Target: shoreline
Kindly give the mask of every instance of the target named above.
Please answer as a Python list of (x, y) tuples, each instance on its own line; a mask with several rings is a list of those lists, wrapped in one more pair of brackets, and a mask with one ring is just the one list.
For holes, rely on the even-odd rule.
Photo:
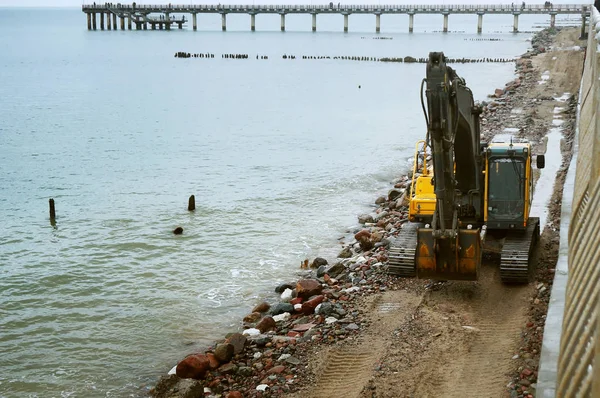
[[(266, 303), (258, 304), (244, 320), (245, 333), (230, 334), (203, 353), (192, 354), (181, 361), (175, 369), (177, 374), (191, 378), (181, 378), (174, 374), (162, 377), (150, 392), (153, 397), (191, 397), (220, 394), (226, 397), (275, 396), (298, 393), (302, 396), (310, 395), (315, 388), (326, 395), (349, 386), (363, 391), (363, 396), (388, 396), (385, 388), (393, 374), (392, 367), (379, 358), (386, 352), (381, 332), (392, 333), (381, 320), (395, 311), (395, 303), (402, 303), (403, 318), (407, 313), (413, 318), (397, 330), (417, 347), (421, 341), (447, 340), (444, 332), (425, 333), (412, 322), (429, 312), (430, 317), (441, 324), (436, 328), (442, 331), (441, 322), (446, 321), (428, 308), (428, 292), (439, 292), (456, 284), (390, 277), (385, 272), (389, 239), (407, 220), (406, 198), (403, 191), (410, 182), (408, 174), (395, 179), (388, 196), (376, 198), (374, 215), (359, 215), (359, 222), (365, 228), (355, 233), (355, 241), (345, 244), (336, 264), (327, 264), (326, 260), (317, 258), (301, 280), (294, 284), (277, 286), (276, 291), (282, 294), (281, 302), (272, 306)], [(535, 292), (530, 286), (520, 294), (531, 297), (524, 337), (515, 363), (503, 385), (509, 383), (516, 396), (528, 396), (535, 373), (543, 322), (550, 291), (555, 230), (546, 227), (543, 232), (544, 252), (539, 265)], [(482, 103), (485, 107), (481, 122), (482, 134), (489, 141), (493, 132), (498, 132), (514, 108), (512, 103), (527, 97), (532, 84), (536, 83), (534, 58), (544, 53), (556, 36), (550, 35), (547, 29), (535, 35), (531, 42), (535, 50), (522, 55), (515, 61), (518, 78), (508, 83), (505, 88), (496, 90), (494, 100)], [(337, 370), (326, 365), (337, 358), (336, 350), (346, 351), (342, 357), (360, 377), (339, 384), (328, 374)], [(556, 204), (556, 197), (561, 194), (566, 169), (561, 166), (562, 175), (557, 174), (557, 182), (548, 213), (554, 224), (560, 214), (560, 204)], [(526, 120), (525, 124), (533, 128), (525, 135), (534, 142), (534, 150), (540, 148), (535, 142), (548, 133), (548, 126)], [(570, 145), (569, 126), (562, 126), (566, 149), (563, 153), (563, 162), (568, 161)], [(457, 330), (464, 334), (477, 333), (461, 324)], [(379, 361), (374, 371), (369, 365), (373, 360)], [(357, 380), (363, 384), (352, 384)]]

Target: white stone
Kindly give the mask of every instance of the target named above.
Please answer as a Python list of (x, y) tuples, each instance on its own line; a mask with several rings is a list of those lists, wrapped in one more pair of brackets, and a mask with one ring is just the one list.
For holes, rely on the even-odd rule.
[(295, 304), (294, 307), (295, 311), (300, 311), (302, 308), (302, 304)]
[(289, 354), (282, 354), (278, 359), (278, 361), (282, 361), (292, 356)]
[(285, 302), (289, 302), (292, 298), (292, 290), (288, 288), (287, 287), (281, 295), (281, 300)]
[(337, 320), (337, 319), (333, 317), (328, 317), (325, 319), (325, 323), (328, 324), (332, 324), (338, 321)]
[(265, 391), (270, 387), (266, 384), (261, 384), (256, 387), (257, 392), (258, 391)]
[(260, 352), (256, 352), (253, 356), (254, 359), (260, 359), (262, 357), (262, 353)]
[(318, 304), (315, 308), (314, 312), (315, 314), (319, 314), (320, 310), (320, 309), (322, 306), (322, 304)]
[(168, 373), (168, 375), (171, 375), (176, 374), (176, 370), (177, 366), (176, 364)]
[(273, 320), (276, 322), (286, 321), (290, 319), (291, 316), (290, 313), (286, 312), (281, 314), (273, 316)]
[(255, 328), (250, 328), (245, 330), (241, 333), (244, 335), (253, 336), (259, 335), (261, 331)]
[(360, 287), (355, 286), (345, 289), (343, 289), (342, 292), (349, 293), (357, 292), (360, 291)]

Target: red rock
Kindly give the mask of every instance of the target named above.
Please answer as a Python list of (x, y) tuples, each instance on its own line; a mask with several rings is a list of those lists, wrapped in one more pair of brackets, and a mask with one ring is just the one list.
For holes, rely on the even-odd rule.
[(265, 316), (256, 326), (256, 328), (262, 333), (264, 333), (268, 331), (276, 328), (276, 323), (272, 317), (270, 316)]
[(498, 98), (500, 97), (504, 94), (504, 90), (502, 89), (496, 89), (495, 92), (494, 96)]
[(250, 314), (243, 318), (243, 321), (249, 323), (254, 323), (258, 321), (262, 316), (263, 315), (259, 312), (254, 312)]
[(297, 282), (296, 288), (298, 297), (305, 299), (307, 299), (314, 295), (318, 295), (322, 292), (322, 287), (320, 283), (316, 280), (312, 279), (305, 279)]
[(264, 301), (253, 308), (252, 312), (255, 312), (262, 313), (266, 312), (270, 309), (270, 305)]
[(315, 308), (324, 300), (324, 295), (320, 295), (310, 300), (303, 303), (302, 306), (302, 312), (307, 315), (310, 314), (314, 313)]
[(238, 391), (230, 391), (226, 396), (226, 398), (243, 398), (243, 395)]
[(236, 355), (241, 353), (244, 349), (247, 340), (246, 336), (243, 335), (239, 333), (234, 333), (234, 334), (230, 336), (227, 340), (227, 342), (234, 346), (234, 354)]
[(279, 365), (272, 368), (268, 371), (267, 370), (267, 374), (279, 374), (281, 373), (285, 370), (285, 366), (281, 365)]
[(295, 331), (288, 331), (287, 336), (290, 337), (296, 337), (300, 335), (300, 333)]
[(217, 369), (220, 365), (219, 361), (216, 359), (213, 353), (207, 353), (206, 356), (209, 361), (209, 366), (211, 370), (213, 370)]
[(293, 299), (290, 302), (290, 304), (294, 305), (302, 303), (302, 301), (303, 301), (301, 297), (297, 297)]
[(185, 358), (177, 364), (176, 371), (177, 376), (183, 378), (202, 379), (210, 368), (209, 361), (205, 355), (201, 354), (194, 354), (196, 355), (191, 355)]
[(521, 372), (522, 378), (524, 378), (529, 376), (533, 373), (530, 369), (526, 368)]
[(300, 324), (295, 326), (292, 330), (298, 332), (304, 332), (309, 330), (315, 326), (317, 326), (316, 325), (312, 323), (308, 323), (306, 324)]
[(345, 301), (349, 300), (349, 296), (343, 295), (345, 296), (341, 296), (339, 299), (339, 300), (344, 301)]

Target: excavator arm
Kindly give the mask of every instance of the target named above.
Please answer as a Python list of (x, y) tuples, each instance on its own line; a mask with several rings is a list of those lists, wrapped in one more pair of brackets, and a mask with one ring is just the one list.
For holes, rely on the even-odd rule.
[(479, 140), (480, 136), (479, 123), (480, 108), (474, 105), (473, 97), (464, 80), (458, 76), (452, 68), (446, 65), (444, 54), (440, 52), (431, 52), (427, 63), (426, 90), (427, 114), (427, 140), (432, 152), (434, 190), (436, 197), (436, 207), (430, 228), (419, 228), (417, 237), (416, 264), (417, 275), (421, 278), (475, 280), (477, 276), (481, 260), (481, 237), (479, 227), (482, 223), (483, 200), (481, 196), (482, 176), (482, 161)]

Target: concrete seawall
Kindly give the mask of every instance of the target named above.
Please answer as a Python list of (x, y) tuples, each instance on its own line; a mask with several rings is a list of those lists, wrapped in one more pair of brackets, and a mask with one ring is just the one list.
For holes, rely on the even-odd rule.
[(580, 88), (577, 113), (577, 125), (572, 158), (564, 187), (561, 213), (559, 258), (557, 263), (553, 288), (545, 326), (537, 391), (539, 397), (572, 396), (600, 396), (600, 366), (594, 366), (599, 327), (600, 239), (600, 120), (598, 113), (600, 105), (600, 13), (592, 7), (584, 70)]

